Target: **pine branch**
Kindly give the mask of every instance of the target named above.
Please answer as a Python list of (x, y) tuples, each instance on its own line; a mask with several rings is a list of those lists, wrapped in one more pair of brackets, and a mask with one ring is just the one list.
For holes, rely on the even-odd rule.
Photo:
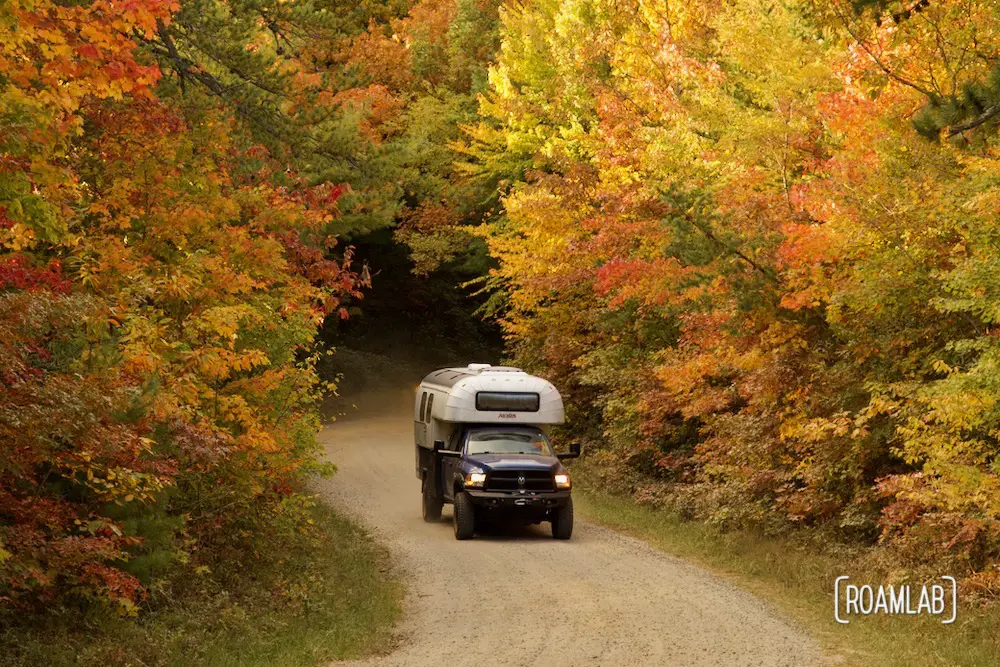
[(949, 138), (953, 137), (966, 131), (974, 129), (986, 123), (1000, 114), (1000, 103), (988, 108), (978, 115), (970, 119), (952, 126), (948, 129), (947, 134)]

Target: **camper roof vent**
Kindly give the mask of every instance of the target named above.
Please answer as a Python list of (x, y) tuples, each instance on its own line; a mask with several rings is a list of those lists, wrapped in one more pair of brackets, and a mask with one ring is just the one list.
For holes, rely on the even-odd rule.
[(486, 374), (509, 373), (523, 373), (522, 369), (509, 366), (492, 366), (491, 364), (479, 363), (472, 363), (467, 366), (466, 370), (477, 375)]

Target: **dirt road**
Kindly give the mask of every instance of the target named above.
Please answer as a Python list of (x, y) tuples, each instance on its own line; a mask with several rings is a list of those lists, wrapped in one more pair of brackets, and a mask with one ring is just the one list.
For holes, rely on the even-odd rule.
[(438, 667), (443, 665), (554, 666), (778, 666), (800, 667), (821, 664), (818, 645), (772, 613), (762, 602), (695, 567), (665, 555), (642, 542), (578, 520), (573, 538), (569, 542), (552, 540), (547, 524), (458, 542), (453, 537), (449, 505), (440, 523), (428, 524), (421, 520), (419, 482), (415, 476), (409, 395), (385, 393), (362, 407), (369, 416), (349, 415), (320, 434), (329, 458), (339, 466), (339, 473), (320, 487), (331, 502), (359, 519), (390, 547), (407, 583), (409, 593), (397, 651), (363, 664)]

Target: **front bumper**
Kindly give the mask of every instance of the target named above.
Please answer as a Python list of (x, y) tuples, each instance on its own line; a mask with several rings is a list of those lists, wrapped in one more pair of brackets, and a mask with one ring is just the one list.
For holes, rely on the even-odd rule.
[(528, 492), (522, 493), (494, 492), (471, 489), (465, 489), (474, 504), (478, 507), (491, 510), (508, 510), (545, 511), (563, 506), (569, 499), (571, 494), (570, 490), (550, 492)]

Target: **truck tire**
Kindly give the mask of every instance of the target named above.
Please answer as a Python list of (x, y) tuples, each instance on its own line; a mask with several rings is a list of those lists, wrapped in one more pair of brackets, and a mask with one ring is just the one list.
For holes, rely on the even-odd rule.
[(422, 487), (422, 514), (425, 522), (436, 522), (440, 520), (442, 511), (443, 501), (441, 498), (435, 495), (428, 480), (424, 479)]
[(475, 520), (474, 507), (467, 493), (463, 492), (459, 492), (455, 494), (454, 503), (454, 529), (456, 539), (461, 540), (472, 539), (475, 529)]
[(568, 498), (565, 505), (555, 510), (551, 520), (552, 536), (557, 539), (569, 539), (573, 531), (573, 511), (572, 498)]

